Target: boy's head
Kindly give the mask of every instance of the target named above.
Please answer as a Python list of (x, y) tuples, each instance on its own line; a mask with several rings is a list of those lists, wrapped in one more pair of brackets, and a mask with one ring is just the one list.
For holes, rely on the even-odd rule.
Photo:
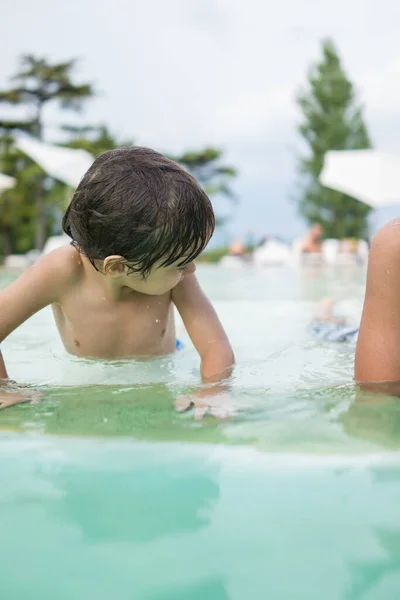
[[(124, 147), (104, 153), (99, 156), (84, 176), (77, 189), (63, 219), (63, 229), (83, 255), (87, 257), (96, 269), (113, 276), (134, 275), (145, 293), (163, 293), (177, 284), (182, 277), (183, 269), (192, 270), (190, 264), (206, 246), (214, 230), (215, 219), (210, 200), (195, 179), (178, 164), (151, 149), (138, 147)], [(158, 284), (150, 285), (151, 278), (155, 281), (158, 270)]]

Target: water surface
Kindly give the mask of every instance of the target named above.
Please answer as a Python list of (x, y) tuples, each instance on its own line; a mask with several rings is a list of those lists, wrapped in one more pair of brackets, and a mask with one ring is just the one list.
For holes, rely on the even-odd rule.
[(354, 353), (351, 347), (318, 344), (310, 338), (307, 326), (322, 295), (334, 295), (339, 301), (338, 309), (357, 322), (361, 311), (365, 274), (362, 268), (352, 266), (325, 270), (199, 268), (199, 278), (214, 303), (235, 348), (238, 363), (230, 394), (240, 411), (237, 417), (223, 422), (210, 418), (197, 423), (191, 414), (177, 415), (173, 407), (174, 398), (198, 386), (198, 357), (184, 334), (185, 350), (173, 356), (148, 362), (126, 361), (112, 362), (80, 360), (66, 355), (58, 338), (50, 310), (42, 311), (6, 340), (3, 349), (11, 377), (42, 390), (44, 399), (39, 404), (17, 406), (0, 413), (0, 597), (8, 600), (43, 599), (193, 600), (257, 599), (392, 600), (400, 596), (400, 405), (395, 398), (358, 402), (352, 380)]

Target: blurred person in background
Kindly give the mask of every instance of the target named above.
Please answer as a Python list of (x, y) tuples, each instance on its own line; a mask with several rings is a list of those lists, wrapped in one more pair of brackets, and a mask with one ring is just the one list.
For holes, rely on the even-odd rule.
[(321, 253), (322, 247), (322, 243), (323, 229), (320, 223), (314, 223), (306, 235), (303, 239), (301, 243), (300, 249), (302, 253)]

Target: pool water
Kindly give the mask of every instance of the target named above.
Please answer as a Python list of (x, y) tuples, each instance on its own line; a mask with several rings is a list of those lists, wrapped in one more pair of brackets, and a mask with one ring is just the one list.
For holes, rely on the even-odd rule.
[(49, 310), (40, 312), (2, 344), (10, 376), (43, 391), (40, 404), (16, 406), (0, 412), (0, 597), (9, 600), (41, 599), (192, 600), (291, 600), (392, 600), (400, 596), (400, 404), (395, 399), (357, 400), (352, 380), (354, 348), (320, 344), (311, 339), (307, 327), (320, 298), (327, 294), (338, 298), (338, 310), (356, 322), (360, 316), (366, 273), (358, 266), (324, 269), (227, 269), (203, 266), (198, 271), (200, 281), (214, 303), (234, 346), (238, 364), (229, 396), (240, 412), (223, 423), (209, 417), (198, 423), (190, 413), (180, 415), (174, 412), (173, 399), (198, 385), (198, 358), (184, 333), (185, 350), (176, 355), (152, 361), (85, 361), (68, 356), (62, 348)]

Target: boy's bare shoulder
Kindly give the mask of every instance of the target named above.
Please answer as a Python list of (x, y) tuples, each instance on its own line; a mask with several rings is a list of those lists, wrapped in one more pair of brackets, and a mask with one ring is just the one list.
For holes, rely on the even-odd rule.
[(31, 271), (36, 271), (37, 276), (46, 279), (51, 279), (54, 285), (61, 286), (66, 285), (70, 285), (79, 280), (83, 273), (83, 267), (81, 255), (72, 245), (65, 245), (51, 252), (43, 257), (31, 267)]
[(11, 324), (15, 316), (15, 323), (20, 323), (39, 310), (47, 305), (59, 302), (63, 296), (67, 292), (82, 279), (84, 268), (79, 252), (70, 246), (66, 246), (55, 250), (43, 257), (25, 271), (15, 280), (0, 292), (0, 306), (3, 317), (7, 312)]

